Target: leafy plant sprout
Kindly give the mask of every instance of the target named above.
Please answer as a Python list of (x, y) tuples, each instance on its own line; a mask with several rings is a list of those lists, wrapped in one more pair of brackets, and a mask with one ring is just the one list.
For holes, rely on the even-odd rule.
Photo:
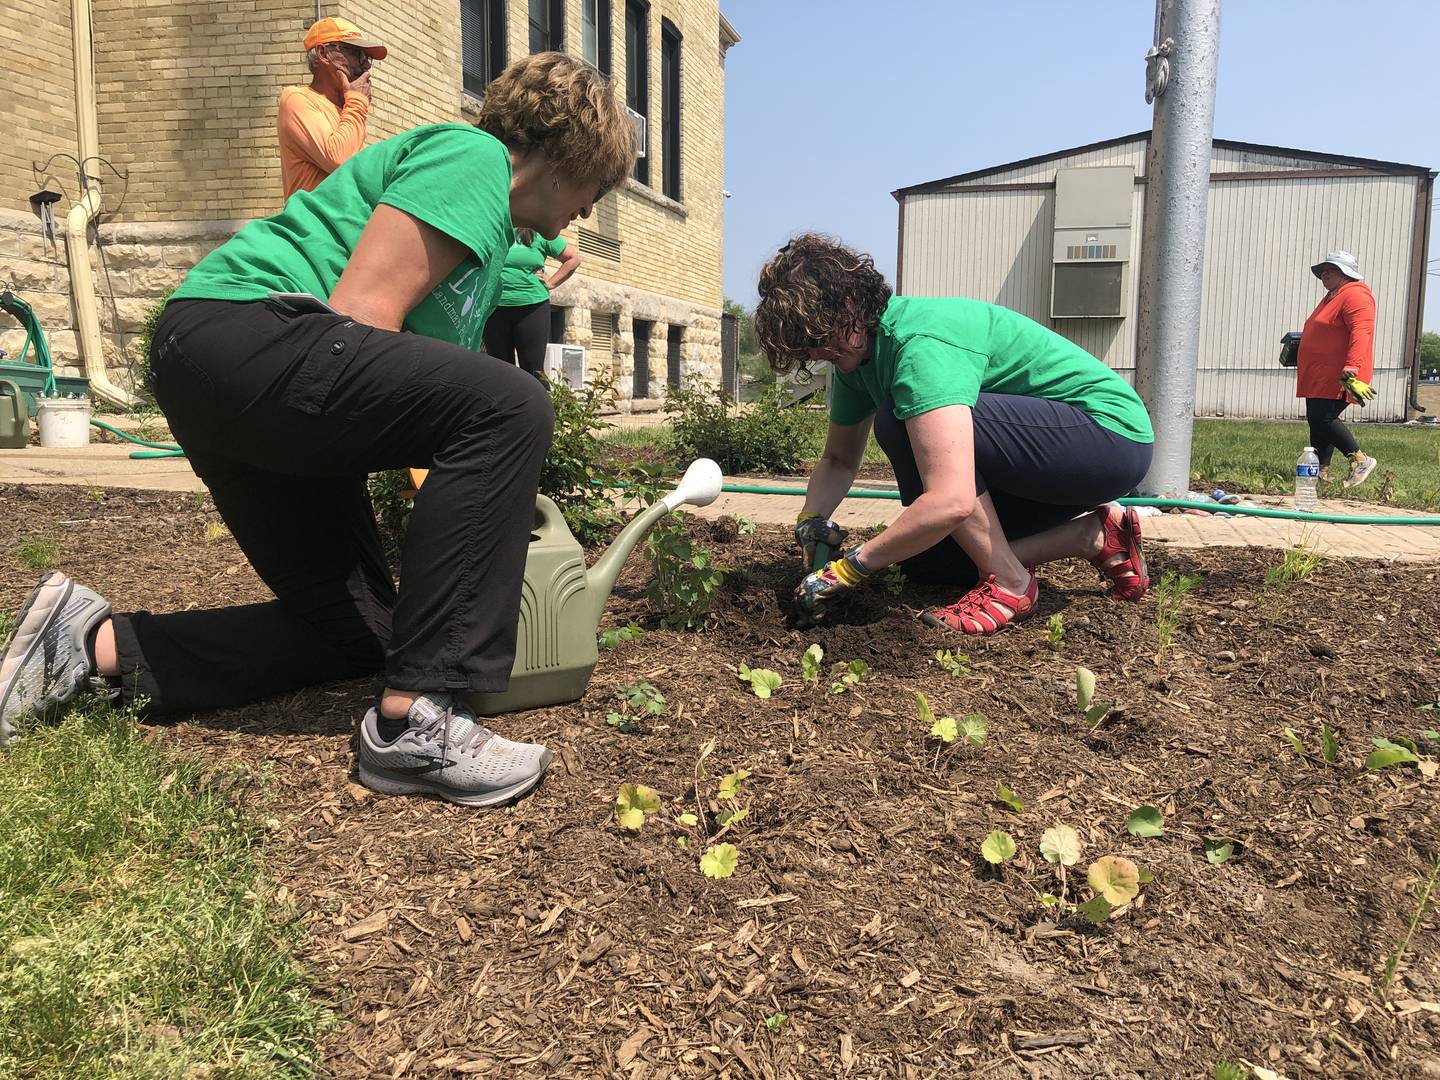
[(1155, 622), (1159, 647), (1156, 657), (1158, 663), (1166, 652), (1172, 647), (1174, 634), (1179, 626), (1181, 611), (1188, 595), (1198, 586), (1202, 579), (1200, 575), (1182, 574), (1166, 571), (1153, 591), (1156, 607)]
[(1056, 612), (1047, 619), (1046, 624), (1047, 637), (1046, 644), (1052, 651), (1060, 651), (1065, 635), (1064, 621), (1062, 613)]
[(970, 659), (967, 654), (953, 652), (950, 648), (936, 651), (934, 655), (936, 663), (948, 674), (957, 678), (965, 677), (971, 674)]

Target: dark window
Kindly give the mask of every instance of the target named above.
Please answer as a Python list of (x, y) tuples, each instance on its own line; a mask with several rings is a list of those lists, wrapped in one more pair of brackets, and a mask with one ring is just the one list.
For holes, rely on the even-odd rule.
[(667, 342), (667, 380), (670, 386), (680, 387), (682, 380), (682, 355), (683, 327), (678, 325), (670, 325), (668, 329)]
[(632, 400), (641, 400), (650, 398), (650, 371), (649, 349), (653, 322), (637, 319), (632, 322), (634, 343), (634, 368), (632, 388)]
[(677, 29), (667, 20), (662, 20), (661, 27), (662, 137), (663, 194), (677, 201), (681, 201), (681, 148), (680, 144), (681, 122), (681, 37)]
[[(625, 15), (626, 45), (626, 105), (644, 119), (649, 116), (648, 95), (648, 18), (649, 10), (647, 5), (636, 0), (627, 0)], [(634, 173), (635, 178), (642, 183), (649, 184), (649, 152), (637, 158)], [(647, 131), (646, 143), (651, 142)]]
[(610, 75), (612, 70), (611, 37), (612, 5), (610, 0), (581, 0), (581, 16), (582, 58), (603, 74)]
[(564, 343), (567, 318), (567, 308), (552, 304), (550, 311), (550, 322), (548, 338), (549, 343), (555, 344)]
[(531, 53), (563, 50), (564, 33), (563, 0), (528, 0), (529, 48)]
[(461, 0), (462, 61), (464, 90), (472, 94), (483, 97), (484, 89), (505, 67), (505, 6), (503, 0)]

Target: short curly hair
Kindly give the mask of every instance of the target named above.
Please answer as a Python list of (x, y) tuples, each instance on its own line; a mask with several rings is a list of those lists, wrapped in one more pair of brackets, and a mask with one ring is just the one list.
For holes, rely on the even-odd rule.
[(754, 315), (756, 335), (775, 373), (808, 372), (808, 350), (827, 340), (837, 328), (874, 330), (893, 292), (882, 274), (876, 270), (871, 256), (855, 251), (833, 237), (808, 232), (792, 238), (762, 269), (758, 285), (759, 299)]
[(581, 180), (593, 180), (605, 192), (617, 187), (632, 169), (636, 155), (636, 133), (626, 111), (614, 95), (610, 80), (582, 61), (558, 52), (533, 53), (509, 66), (486, 87), (477, 127), (495, 136), (514, 151), (541, 149), (552, 164), (568, 175)]

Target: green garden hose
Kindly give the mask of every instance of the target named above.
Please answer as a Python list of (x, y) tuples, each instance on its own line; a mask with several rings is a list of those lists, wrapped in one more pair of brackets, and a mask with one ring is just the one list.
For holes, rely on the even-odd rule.
[[(1274, 508), (1227, 505), (1179, 499), (1134, 497), (1115, 500), (1122, 505), (1204, 510), (1213, 513), (1244, 515), (1301, 521), (1343, 524), (1382, 525), (1440, 526), (1440, 516), (1374, 516), (1308, 512)], [(747, 494), (805, 496), (806, 490), (799, 488), (783, 488), (734, 484), (722, 486), (722, 492)], [(898, 490), (852, 489), (846, 492), (846, 498), (859, 498), (899, 500)]]
[(138, 438), (99, 420), (91, 419), (90, 424), (109, 432), (128, 442), (151, 448), (151, 451), (135, 451), (128, 455), (132, 459), (152, 459), (185, 457), (184, 452), (178, 445), (154, 442)]

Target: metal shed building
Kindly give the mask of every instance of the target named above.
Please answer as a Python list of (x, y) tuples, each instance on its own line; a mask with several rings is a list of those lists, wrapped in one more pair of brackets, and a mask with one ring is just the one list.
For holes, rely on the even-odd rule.
[[(1332, 249), (1354, 252), (1377, 300), (1375, 399), (1363, 413), (1368, 420), (1404, 420), (1418, 354), (1435, 171), (1419, 166), (1217, 139), (1213, 142), (1196, 397), (1196, 415), (1275, 418), (1303, 416), (1303, 403), (1294, 397), (1294, 371), (1278, 366), (1279, 340), (1286, 331), (1299, 330), (1324, 293), (1308, 267)], [(1013, 308), (1066, 336), (1133, 380), (1136, 352), (1137, 294), (1149, 137), (1147, 131), (896, 190), (899, 205), (898, 294), (973, 297)]]

